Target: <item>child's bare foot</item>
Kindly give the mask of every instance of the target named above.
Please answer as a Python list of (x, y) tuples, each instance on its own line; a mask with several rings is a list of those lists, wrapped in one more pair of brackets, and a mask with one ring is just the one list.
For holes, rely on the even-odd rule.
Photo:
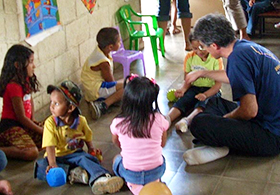
[(13, 195), (13, 194), (10, 183), (6, 180), (0, 180), (0, 193), (2, 194), (9, 195)]
[(174, 26), (173, 29), (172, 34), (177, 34), (181, 32), (181, 30), (176, 26)]

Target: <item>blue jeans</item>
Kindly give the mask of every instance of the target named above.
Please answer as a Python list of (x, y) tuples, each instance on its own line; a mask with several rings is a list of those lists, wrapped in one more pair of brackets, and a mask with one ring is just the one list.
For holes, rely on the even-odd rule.
[(1, 150), (0, 151), (0, 173), (6, 166), (8, 161), (7, 160), (5, 153)]
[[(159, 0), (159, 7), (157, 19), (159, 21), (166, 21), (170, 20), (170, 14), (169, 16), (171, 6), (170, 4), (170, 0)], [(177, 0), (176, 2), (178, 10), (178, 18), (192, 18), (192, 13), (190, 13), (190, 9), (189, 2), (188, 0)]]
[(164, 173), (166, 168), (165, 159), (163, 156), (163, 164), (156, 168), (151, 170), (135, 172), (124, 168), (122, 161), (122, 156), (120, 155), (118, 155), (115, 159), (113, 166), (113, 170), (116, 175), (123, 178), (126, 182), (129, 182), (134, 184), (143, 185), (161, 178)]
[(246, 30), (247, 34), (254, 35), (255, 33), (255, 29), (258, 23), (258, 14), (260, 14), (274, 9), (274, 8), (271, 3), (271, 0), (262, 0), (256, 1), (256, 2), (251, 8), (249, 5), (249, 0), (241, 0), (241, 4), (245, 13), (248, 22)]
[[(70, 169), (73, 168), (78, 167), (78, 166), (84, 169), (88, 172), (89, 176), (89, 185), (93, 185), (92, 184), (95, 180), (101, 176), (107, 174), (105, 173), (109, 173), (109, 171), (102, 167), (96, 157), (93, 156), (89, 154), (82, 150), (79, 150), (75, 152), (75, 153), (60, 157), (56, 157), (56, 161), (58, 165), (63, 164), (70, 165)], [(39, 170), (35, 170), (35, 172), (37, 172), (44, 173), (48, 165), (48, 161), (46, 156), (46, 158), (44, 158), (44, 162), (42, 162), (40, 166), (36, 166)], [(43, 166), (41, 165), (44, 164)], [(68, 172), (67, 175), (69, 174)]]
[[(205, 107), (208, 100), (207, 98), (205, 101), (200, 101), (195, 98), (196, 95), (200, 93), (203, 93), (209, 89), (211, 88), (207, 87), (200, 87), (192, 86), (185, 92), (184, 96), (179, 99), (173, 106), (181, 111), (182, 115), (185, 115), (191, 110), (198, 107), (205, 108)], [(219, 92), (214, 96), (221, 96), (221, 93)]]

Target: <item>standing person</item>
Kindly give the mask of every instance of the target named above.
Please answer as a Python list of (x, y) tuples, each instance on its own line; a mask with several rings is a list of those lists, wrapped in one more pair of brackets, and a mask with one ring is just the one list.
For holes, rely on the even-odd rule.
[(8, 158), (12, 158), (26, 160), (34, 160), (39, 156), (38, 148), (41, 148), (41, 143), (43, 128), (34, 122), (33, 107), (33, 99), (30, 93), (37, 92), (39, 83), (35, 74), (34, 73), (35, 66), (34, 61), (34, 52), (30, 49), (22, 45), (13, 45), (8, 51), (5, 57), (0, 79), (0, 96), (3, 97), (3, 107), (0, 125), (0, 149), (5, 152), (5, 153)]
[(227, 59), (227, 66), (226, 71), (208, 71), (204, 70), (193, 72), (187, 75), (186, 82), (190, 83), (200, 77), (212, 78), (224, 83), (230, 83), (232, 90), (233, 100), (240, 103), (236, 103), (220, 98), (214, 98), (210, 99), (204, 112), (197, 115), (193, 120), (190, 127), (191, 134), (207, 146), (191, 149), (185, 152), (184, 157), (185, 161), (189, 164), (202, 164), (222, 157), (227, 155), (229, 151), (255, 156), (273, 156), (280, 153), (280, 111), (278, 107), (280, 96), (280, 61), (273, 53), (264, 47), (253, 42), (245, 40), (236, 40), (235, 33), (230, 23), (224, 16), (215, 14), (209, 14), (198, 20), (194, 28), (194, 35), (215, 58), (223, 57)]
[(109, 26), (108, 28), (102, 28), (98, 33), (96, 38), (98, 45), (95, 49), (90, 55), (84, 64), (82, 70), (81, 75), (81, 79), (83, 86), (85, 90), (85, 100), (90, 103), (90, 108), (91, 114), (93, 119), (97, 119), (107, 112), (108, 108), (113, 104), (121, 100), (123, 92), (123, 81), (115, 81), (113, 74), (113, 60), (110, 53), (112, 51), (117, 51), (119, 48), (121, 43), (120, 40), (120, 36), (118, 30)]
[[(70, 183), (77, 182), (90, 185), (93, 194), (115, 193), (123, 186), (123, 180), (119, 177), (112, 177), (106, 169), (102, 167), (96, 157), (90, 154), (95, 151), (92, 140), (92, 132), (88, 125), (85, 117), (81, 115), (78, 107), (82, 96), (79, 87), (71, 81), (65, 81), (59, 86), (48, 85), (47, 89), (47, 93), (50, 94), (50, 110), (52, 115), (46, 119), (44, 126), (44, 130), (42, 147), (46, 149), (45, 157), (42, 166), (37, 166), (38, 169), (45, 169), (43, 170), (37, 170), (34, 172), (46, 172), (46, 174), (53, 168), (58, 167), (58, 163), (69, 165), (72, 169), (69, 177)], [(87, 146), (88, 154), (83, 150), (84, 141)]]
[[(185, 45), (185, 49), (186, 51), (190, 51), (191, 49), (191, 45), (188, 40), (188, 36), (190, 32), (191, 27), (191, 23), (192, 13), (190, 13), (190, 9), (189, 2), (188, 0), (177, 0), (178, 16), (181, 20), (181, 25), (184, 33)], [(171, 0), (159, 0), (159, 5), (158, 16), (157, 18), (159, 27), (163, 29), (164, 31), (163, 37), (164, 36), (165, 38), (165, 33), (166, 35), (168, 21), (170, 20), (170, 16), (169, 14), (171, 6), (170, 1)]]
[[(13, 195), (12, 189), (10, 184), (9, 181), (5, 180), (0, 180), (0, 193), (6, 195)], [(8, 162), (5, 154), (1, 149), (0, 152), (0, 172), (7, 166), (7, 162)]]
[(247, 19), (248, 20), (248, 24), (246, 30), (247, 34), (254, 36), (255, 34), (255, 29), (258, 23), (258, 15), (260, 14), (274, 9), (273, 2), (275, 0), (241, 0), (241, 3)]
[(169, 122), (165, 118), (159, 111), (157, 100), (159, 91), (159, 87), (153, 79), (149, 79), (145, 77), (138, 77), (136, 74), (126, 77), (124, 95), (122, 100), (121, 111), (113, 121), (111, 125), (112, 140), (114, 144), (121, 148), (121, 154), (116, 156), (113, 163), (113, 169), (115, 174), (123, 178), (127, 183), (127, 185), (133, 194), (138, 195), (144, 185), (150, 182), (159, 181), (165, 171), (165, 160), (162, 154), (162, 149), (165, 145), (167, 137), (167, 130), (169, 126)]
[[(167, 115), (169, 116), (171, 123), (181, 115), (185, 116), (193, 109), (194, 109), (188, 116), (183, 118), (175, 124), (176, 129), (181, 131), (186, 132), (192, 120), (192, 118), (205, 109), (205, 106), (209, 98), (213, 96), (220, 96), (221, 83), (216, 81), (212, 79), (204, 78), (199, 78), (191, 84), (184, 82), (181, 88), (175, 91), (175, 96), (180, 99), (175, 103)], [(202, 48), (198, 40), (195, 39), (192, 33), (189, 34), (189, 40), (192, 46), (193, 51), (189, 52), (188, 53), (185, 58), (184, 65), (184, 79), (186, 75), (193, 71), (200, 70), (223, 70), (223, 63), (222, 58), (216, 59), (209, 54), (209, 52)]]
[(222, 0), (224, 9), (225, 10), (225, 14), (227, 18), (231, 23), (234, 30), (237, 31), (239, 30), (240, 39), (245, 39), (250, 40), (250, 38), (247, 33), (246, 31), (247, 23), (245, 15), (243, 9), (241, 5), (240, 0)]

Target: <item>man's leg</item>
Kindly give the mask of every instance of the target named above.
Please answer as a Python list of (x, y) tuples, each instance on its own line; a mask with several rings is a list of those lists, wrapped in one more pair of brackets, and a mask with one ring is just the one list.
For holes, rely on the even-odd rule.
[[(272, 156), (278, 154), (280, 151), (279, 145), (280, 141), (280, 137), (277, 136), (271, 133), (267, 130), (262, 129), (262, 127), (256, 123), (249, 121), (232, 119), (223, 117), (224, 111), (229, 109), (230, 107), (234, 107), (232, 103), (222, 99), (221, 98), (220, 102), (216, 101), (216, 102), (220, 103), (215, 107), (220, 108), (220, 114), (212, 108), (210, 109), (215, 112), (210, 113), (206, 106), (205, 112), (198, 114), (193, 120), (191, 124), (190, 129), (194, 137), (201, 141), (205, 145), (218, 147), (227, 146), (230, 150), (255, 156)], [(211, 101), (212, 105), (213, 108), (213, 101)]]

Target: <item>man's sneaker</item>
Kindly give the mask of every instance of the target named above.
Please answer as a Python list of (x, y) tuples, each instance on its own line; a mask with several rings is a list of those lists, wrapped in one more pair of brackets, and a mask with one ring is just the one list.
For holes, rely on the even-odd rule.
[(188, 165), (196, 165), (208, 163), (226, 156), (229, 152), (229, 148), (225, 146), (223, 147), (217, 147), (205, 146), (201, 146), (203, 147), (198, 147), (191, 149), (187, 150), (183, 155), (183, 158), (187, 164)]
[(70, 174), (68, 178), (69, 178), (69, 181), (71, 185), (74, 183), (79, 183), (88, 184), (89, 179), (88, 174), (86, 170), (80, 167), (77, 167), (73, 169), (70, 172)]
[(91, 101), (90, 104), (90, 113), (93, 119), (98, 119), (102, 116), (101, 115), (106, 113), (107, 111), (107, 106), (104, 101)]
[(179, 130), (184, 133), (188, 131), (188, 122), (186, 117), (183, 118), (175, 124), (176, 131), (177, 130)]
[(106, 176), (99, 177), (93, 184), (91, 188), (93, 193), (93, 194), (98, 195), (108, 193), (114, 193), (120, 190), (122, 187), (124, 183), (123, 179), (120, 177), (114, 176), (112, 177), (108, 174), (106, 174)]

